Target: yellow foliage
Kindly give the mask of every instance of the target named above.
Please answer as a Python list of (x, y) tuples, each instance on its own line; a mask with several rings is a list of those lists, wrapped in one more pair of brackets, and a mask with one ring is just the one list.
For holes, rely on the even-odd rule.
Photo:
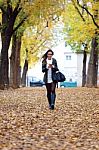
[(57, 18), (63, 10), (62, 5), (64, 1), (64, 0), (44, 0), (35, 0), (37, 1), (33, 1), (33, 2), (30, 6), (29, 3), (25, 3), (23, 9), (28, 15), (28, 18), (26, 23), (24, 23), (28, 25), (27, 26), (22, 39), (21, 57), (21, 64), (23, 64), (25, 57), (26, 59), (26, 54), (25, 50), (28, 49), (28, 59), (30, 66), (34, 63), (39, 59), (38, 55), (40, 52), (40, 51), (44, 50), (53, 44), (51, 41), (53, 36), (53, 28), (57, 21), (55, 21), (55, 18)]
[[(68, 36), (65, 37), (66, 41), (73, 43), (77, 42), (80, 43), (78, 42), (82, 43), (90, 39), (92, 39), (93, 36), (94, 38), (96, 27), (93, 22), (93, 21), (89, 15), (84, 11), (83, 14), (84, 12), (83, 16), (85, 20), (84, 22), (83, 20), (75, 8), (73, 3), (68, 3), (66, 7), (64, 12), (63, 13), (63, 19), (65, 26), (65, 33), (66, 31)], [(90, 5), (88, 5), (89, 9), (91, 10), (90, 12), (92, 13), (92, 10)], [(82, 13), (82, 9), (79, 7), (78, 6), (80, 13)], [(83, 2), (89, 3), (89, 1), (87, 0)], [(75, 0), (75, 5), (77, 6), (76, 2)], [(95, 10), (96, 8), (94, 4)], [(90, 2), (91, 4), (91, 1)]]
[(52, 35), (50, 31), (50, 29), (42, 27), (42, 31), (40, 26), (39, 25), (37, 29), (37, 27), (32, 29), (32, 27), (29, 28), (28, 26), (27, 30), (24, 33), (23, 37), (22, 38), (21, 56), (21, 63), (23, 65), (22, 63), (25, 61), (23, 61), (26, 57), (26, 53), (25, 51), (27, 48), (28, 52), (28, 58), (29, 64), (30, 66), (36, 63), (40, 56), (39, 55), (40, 51), (45, 50), (46, 47), (48, 47), (47, 45), (48, 41), (50, 41), (52, 37)]
[[(10, 1), (10, 4), (12, 8), (13, 11), (19, 3), (19, 8), (21, 8), (21, 10), (16, 19), (14, 26), (15, 27), (20, 23), (25, 16), (27, 16), (27, 18), (24, 24), (18, 31), (20, 33), (23, 33), (24, 29), (25, 31), (22, 38), (21, 55), (21, 63), (22, 65), (26, 57), (26, 48), (28, 51), (28, 60), (30, 64), (37, 61), (39, 51), (44, 50), (52, 44), (50, 41), (52, 40), (53, 32), (53, 28), (57, 21), (56, 21), (57, 19), (55, 18), (58, 18), (63, 10), (63, 8), (64, 0), (35, 0), (29, 1), (25, 0), (18, 1), (20, 0), (11, 0), (8, 2), (8, 0), (0, 0), (0, 6), (3, 5), (6, 10), (7, 8), (7, 6)], [(21, 31), (22, 29), (22, 32)]]

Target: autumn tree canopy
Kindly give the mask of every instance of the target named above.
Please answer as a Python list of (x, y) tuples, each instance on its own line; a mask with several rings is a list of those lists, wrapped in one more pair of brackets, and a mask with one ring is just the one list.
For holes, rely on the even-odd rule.
[(1, 88), (4, 88), (4, 85), (9, 85), (9, 79), (8, 75), (9, 71), (9, 65), (8, 52), (11, 39), (14, 33), (22, 26), (24, 22), (29, 26), (37, 27), (39, 24), (39, 29), (41, 28), (44, 23), (47, 27), (48, 27), (52, 25), (52, 22), (58, 18), (59, 18), (60, 15), (63, 9), (63, 7), (64, 1), (60, 0), (59, 1), (47, 0), (38, 0), (34, 1), (30, 0), (29, 1), (19, 0), (0, 0), (0, 7), (2, 16), (1, 25), (1, 31), (2, 45), (1, 54), (1, 58), (0, 71), (1, 69), (0, 78), (0, 82)]

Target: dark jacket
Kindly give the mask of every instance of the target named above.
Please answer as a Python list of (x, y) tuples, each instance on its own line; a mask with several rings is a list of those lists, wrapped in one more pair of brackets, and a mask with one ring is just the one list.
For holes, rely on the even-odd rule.
[[(47, 76), (48, 68), (46, 67), (47, 65), (47, 61), (45, 60), (43, 61), (42, 62), (42, 71), (44, 74), (43, 82), (44, 81), (46, 84), (47, 82)], [(53, 76), (55, 72), (59, 70), (57, 64), (57, 62), (55, 58), (52, 58), (52, 65), (54, 65), (54, 68), (52, 68), (52, 78), (53, 80)]]

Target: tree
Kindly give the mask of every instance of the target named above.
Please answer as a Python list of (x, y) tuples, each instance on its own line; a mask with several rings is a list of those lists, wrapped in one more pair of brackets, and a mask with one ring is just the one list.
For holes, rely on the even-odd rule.
[[(91, 46), (90, 43), (91, 39), (93, 39), (97, 28), (99, 28), (99, 27), (97, 23), (97, 19), (93, 17), (93, 15), (89, 12), (92, 12), (91, 6), (94, 5), (94, 8), (97, 9), (98, 7), (95, 2), (93, 5), (92, 2), (90, 0), (86, 1), (86, 4), (83, 0), (80, 4), (79, 0), (75, 1), (77, 0), (72, 0), (72, 4), (71, 2), (67, 3), (66, 12), (68, 11), (70, 12), (69, 14), (67, 13), (63, 14), (63, 15), (65, 19), (66, 28), (67, 34), (66, 38), (67, 42), (72, 43), (80, 43), (84, 44), (83, 43), (87, 44), (88, 50)], [(83, 66), (83, 73), (85, 72)], [(89, 76), (88, 72), (87, 74), (87, 78)], [(99, 6), (99, 3), (97, 3), (98, 4)], [(71, 9), (71, 13), (70, 11)], [(89, 5), (90, 4), (92, 5)], [(91, 77), (92, 79), (92, 76)], [(94, 79), (95, 81), (95, 78)]]
[(17, 2), (15, 6), (14, 5), (14, 9), (11, 2), (11, 0), (7, 0), (3, 1), (0, 1), (0, 8), (2, 12), (2, 20), (1, 33), (2, 43), (1, 56), (0, 73), (0, 88), (3, 89), (6, 84), (8, 87), (9, 83), (9, 79), (8, 75), (9, 71), (9, 66), (8, 51), (11, 39), (12, 36), (14, 32), (18, 29), (25, 18), (23, 18), (22, 22), (20, 22), (14, 29), (14, 24), (16, 19), (18, 15), (22, 9), (22, 7), (20, 7), (20, 0), (18, 1)]
[(41, 25), (35, 27), (37, 28), (32, 27), (28, 27), (24, 33), (23, 37), (22, 38), (21, 58), (21, 66), (23, 67), (22, 80), (22, 86), (25, 86), (26, 84), (26, 76), (28, 69), (28, 67), (30, 67), (34, 64), (39, 60), (41, 56), (40, 53), (41, 53), (50, 47), (52, 47), (54, 42), (55, 42), (55, 38), (53, 34), (53, 33), (52, 29), (53, 30), (50, 26), (48, 27), (45, 26), (45, 23), (43, 27), (43, 23), (41, 29)]
[(28, 49), (26, 49), (26, 57), (24, 65), (23, 70), (22, 76), (21, 83), (22, 86), (26, 86), (26, 76), (28, 69)]
[(99, 2), (98, 0), (94, 1), (90, 1), (90, 2), (92, 10), (90, 10), (90, 6), (88, 6), (88, 3), (89, 1), (83, 2), (84, 5), (80, 4), (79, 0), (77, 0), (77, 3), (79, 6), (80, 7), (86, 11), (89, 16), (90, 16), (92, 20), (94, 25), (97, 28), (94, 31), (94, 35), (92, 39), (91, 45), (91, 49), (89, 62), (88, 67), (87, 77), (87, 81), (86, 86), (89, 87), (97, 87), (97, 83), (98, 67), (98, 42), (97, 38), (98, 40), (98, 34), (99, 36), (98, 32), (99, 28), (98, 20), (99, 14), (98, 15)]
[(20, 80), (21, 72), (20, 61), (20, 57), (21, 43), (21, 39), (22, 35), (18, 35), (17, 37), (17, 32), (15, 32), (12, 37), (12, 48), (10, 60), (10, 87), (14, 88), (18, 88), (20, 85)]
[(86, 84), (86, 67), (87, 55), (88, 47), (87, 49), (87, 44), (84, 44), (83, 57), (83, 63), (82, 76), (82, 86), (83, 88)]
[(91, 44), (92, 45), (91, 48), (90, 57), (88, 67), (87, 77), (87, 81), (86, 86), (89, 87), (97, 87), (97, 81), (98, 67), (98, 56), (99, 52), (97, 38), (97, 34), (96, 37), (93, 38)]
[[(60, 0), (58, 1), (50, 1), (50, 2), (46, 0), (47, 1), (42, 0), (42, 3), (40, 0), (36, 1), (32, 1), (28, 0), (29, 1), (19, 0), (15, 0), (17, 1), (11, 0), (4, 0), (6, 1), (1, 0), (0, 3), (0, 8), (2, 12), (2, 22), (1, 29), (2, 43), (1, 58), (0, 71), (1, 69), (0, 76), (0, 88), (3, 89), (5, 85), (9, 86), (9, 79), (8, 75), (9, 69), (8, 52), (9, 47), (11, 39), (11, 38), (13, 34), (21, 25), (26, 19), (28, 15), (33, 14), (32, 22), (35, 21), (33, 22), (39, 23), (39, 19), (40, 21), (41, 19), (47, 22), (50, 20), (54, 19), (56, 13), (58, 16), (62, 10), (62, 5)], [(18, 15), (20, 15), (20, 12), (26, 12), (25, 15), (22, 16), (21, 22), (19, 22), (17, 26), (14, 26), (17, 19)], [(57, 6), (57, 11), (55, 10), (56, 8)]]

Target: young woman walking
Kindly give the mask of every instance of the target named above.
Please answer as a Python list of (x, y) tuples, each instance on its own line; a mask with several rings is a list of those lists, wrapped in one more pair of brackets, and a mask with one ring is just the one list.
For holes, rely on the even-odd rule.
[(57, 62), (55, 58), (52, 58), (52, 57), (54, 54), (54, 52), (50, 49), (43, 55), (42, 59), (43, 57), (42, 64), (42, 71), (44, 74), (44, 80), (46, 87), (47, 91), (47, 95), (49, 106), (50, 109), (54, 109), (56, 95), (55, 91), (57, 82), (54, 82), (53, 80), (53, 76), (55, 72), (59, 70), (57, 64)]

